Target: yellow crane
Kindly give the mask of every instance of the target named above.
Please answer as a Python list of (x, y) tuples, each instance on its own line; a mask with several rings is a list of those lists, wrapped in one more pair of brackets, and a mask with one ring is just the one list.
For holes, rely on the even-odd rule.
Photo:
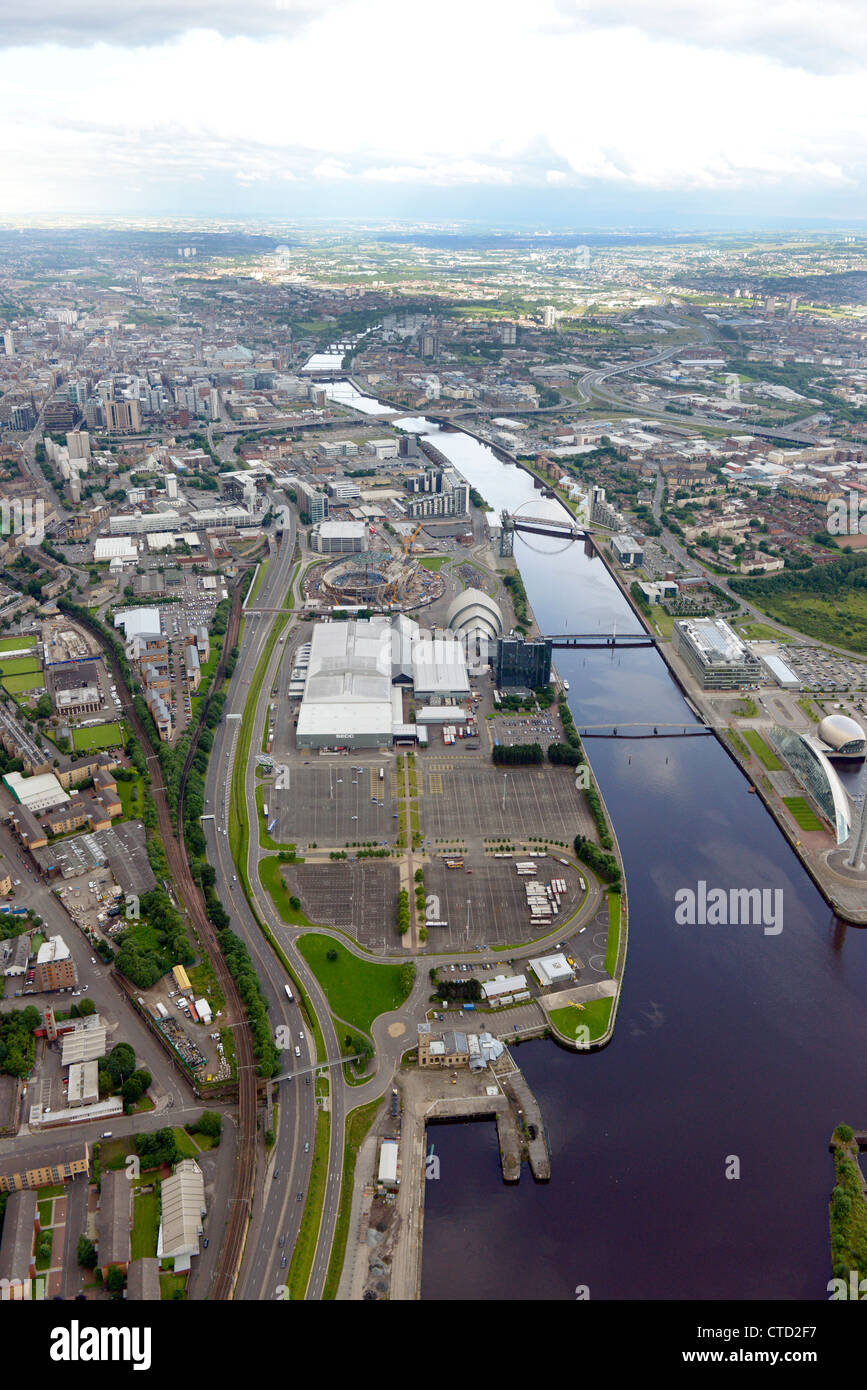
[(404, 553), (406, 558), (410, 557), (412, 553), (412, 548), (416, 539), (423, 527), (423, 522), (419, 522), (408, 541), (404, 538), (403, 542)]

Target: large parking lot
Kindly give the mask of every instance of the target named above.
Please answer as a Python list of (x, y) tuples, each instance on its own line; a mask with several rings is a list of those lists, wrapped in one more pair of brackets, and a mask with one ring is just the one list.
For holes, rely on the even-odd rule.
[(813, 690), (837, 690), (842, 691), (867, 689), (867, 664), (829, 653), (814, 647), (789, 644), (781, 653), (783, 659), (801, 680), (805, 688)]
[(551, 742), (559, 742), (562, 738), (562, 730), (559, 717), (553, 707), (537, 716), (532, 716), (518, 713), (506, 716), (498, 716), (487, 722), (492, 740), (505, 746), (523, 744), (540, 743), (545, 750)]
[(347, 930), (364, 947), (381, 950), (395, 945), (399, 940), (396, 929), (399, 888), (399, 869), (396, 862), (369, 860), (321, 865), (284, 866), (283, 872), (289, 891), (300, 896), (304, 911), (311, 921)]
[[(313, 753), (309, 761), (295, 762), (284, 777), (285, 785), (279, 790), (266, 784), (265, 796), (269, 809), (269, 821), (276, 816), (277, 823), (271, 831), (272, 838), (281, 843), (298, 843), (338, 846), (355, 841), (393, 842), (397, 832), (394, 760), (392, 756), (383, 757), (381, 762), (361, 764), (349, 757), (324, 759)], [(384, 772), (383, 781), (379, 779), (380, 766)]]
[(422, 773), (421, 822), (428, 846), (434, 849), (433, 841), (461, 837), (497, 837), (525, 840), (547, 836), (570, 844), (577, 833), (593, 834), (593, 823), (570, 769), (547, 766), (500, 768), (480, 760), (456, 761), (443, 753), (418, 760)]
[(499, 860), (479, 855), (464, 855), (464, 868), (448, 869), (439, 857), (425, 866), (425, 893), (438, 897), (442, 920), (448, 922), (448, 928), (430, 928), (428, 939), (428, 948), (445, 951), (464, 950), (483, 944), (493, 946), (538, 938), (548, 931), (554, 932), (573, 914), (586, 895), (580, 891), (577, 872), (563, 866), (550, 856), (537, 860), (537, 879), (546, 884), (559, 877), (566, 878), (567, 892), (561, 899), (559, 914), (548, 924), (531, 924), (526, 894), (527, 878), (518, 876), (514, 860)]

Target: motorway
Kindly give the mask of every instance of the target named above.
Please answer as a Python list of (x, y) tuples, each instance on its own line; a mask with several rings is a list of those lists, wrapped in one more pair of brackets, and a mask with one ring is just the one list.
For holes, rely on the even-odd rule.
[[(205, 788), (205, 828), (208, 860), (216, 870), (215, 890), (231, 917), (232, 929), (246, 942), (267, 1001), (272, 1027), (289, 1029), (282, 1039), (302, 1048), (301, 1068), (316, 1061), (309, 1028), (302, 1042), (303, 1023), (297, 1002), (290, 1003), (285, 994), (286, 974), (264, 937), (239, 884), (228, 841), (231, 782), (244, 708), (252, 679), (277, 615), (256, 611), (245, 618), (238, 661), (229, 684), (223, 716), (215, 731)], [(260, 1154), (254, 1206), (244, 1262), (234, 1297), (244, 1299), (274, 1298), (275, 1288), (287, 1279), (281, 1259), (290, 1257), (305, 1206), (297, 1194), (307, 1195), (316, 1129), (315, 1090), (309, 1075), (279, 1082), (275, 1142), (265, 1159)], [(338, 1057), (340, 1050), (325, 998), (258, 881), (257, 862), (259, 856), (254, 772), (271, 693), (287, 643), (275, 643), (253, 720), (248, 766), (245, 770), (245, 796), (251, 827), (247, 872), (256, 914), (275, 932), (311, 998), (324, 1035), (328, 1058)], [(330, 1140), (325, 1198), (318, 1246), (308, 1290), (310, 1299), (322, 1296), (340, 1195), (345, 1107), (343, 1074), (336, 1068), (331, 1071)], [(255, 606), (280, 610), (289, 591), (295, 540), (295, 523), (287, 507), (282, 539), (272, 543), (270, 559)]]

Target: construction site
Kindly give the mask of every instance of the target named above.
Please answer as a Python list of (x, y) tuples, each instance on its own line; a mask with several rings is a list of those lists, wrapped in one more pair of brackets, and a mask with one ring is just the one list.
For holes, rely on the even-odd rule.
[(330, 607), (367, 608), (382, 611), (390, 608), (411, 609), (432, 603), (442, 596), (445, 590), (445, 582), (438, 574), (423, 567), (412, 556), (412, 545), (420, 529), (420, 525), (408, 541), (403, 541), (403, 554), (387, 550), (366, 550), (315, 566), (308, 571), (303, 585), (306, 602)]

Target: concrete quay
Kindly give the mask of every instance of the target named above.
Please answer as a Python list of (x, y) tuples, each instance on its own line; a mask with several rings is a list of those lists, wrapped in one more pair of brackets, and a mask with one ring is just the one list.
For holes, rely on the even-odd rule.
[[(479, 1072), (411, 1069), (396, 1079), (402, 1095), (402, 1110), (399, 1121), (385, 1115), (365, 1143), (356, 1171), (357, 1199), (353, 1204), (350, 1238), (338, 1298), (348, 1300), (379, 1298), (411, 1302), (420, 1299), (425, 1191), (426, 1181), (439, 1175), (428, 1161), (427, 1124), (495, 1119), (504, 1183), (518, 1183), (523, 1159), (527, 1157), (534, 1179), (545, 1182), (550, 1176), (550, 1158), (539, 1104), (507, 1050), (494, 1066)], [(378, 1195), (376, 1180), (378, 1139), (390, 1135), (399, 1139), (399, 1185), (395, 1194)]]

